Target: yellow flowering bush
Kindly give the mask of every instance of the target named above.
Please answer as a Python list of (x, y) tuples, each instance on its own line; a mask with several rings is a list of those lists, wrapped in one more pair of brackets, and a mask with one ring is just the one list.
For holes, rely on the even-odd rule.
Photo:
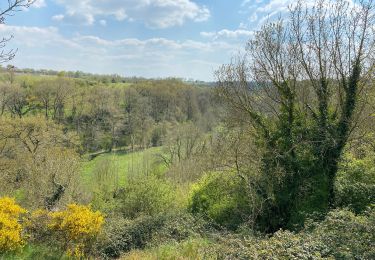
[(82, 256), (85, 250), (101, 231), (104, 220), (104, 216), (99, 211), (93, 212), (89, 206), (73, 204), (68, 205), (66, 210), (50, 213), (50, 217), (51, 217), (49, 226), (51, 229), (60, 233), (67, 247), (68, 254), (80, 257)]
[(50, 242), (51, 238), (51, 233), (52, 233), (49, 227), (50, 219), (49, 213), (47, 210), (43, 209), (37, 209), (30, 214), (26, 222), (25, 220), (24, 226), (26, 231), (28, 235), (28, 239), (32, 242), (46, 242), (46, 241)]
[(2, 252), (11, 251), (16, 249), (22, 246), (24, 241), (23, 242), (21, 231), (22, 233), (22, 226), (19, 221), (21, 214), (26, 213), (26, 210), (21, 207), (17, 204), (13, 198), (5, 197), (0, 198), (0, 253)]

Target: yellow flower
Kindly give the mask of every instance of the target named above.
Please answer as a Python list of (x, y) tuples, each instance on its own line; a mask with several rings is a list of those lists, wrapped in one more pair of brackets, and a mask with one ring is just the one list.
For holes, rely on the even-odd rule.
[(76, 245), (73, 248), (68, 250), (68, 254), (77, 256), (83, 254), (84, 249), (87, 244), (90, 240), (94, 238), (100, 233), (102, 226), (104, 222), (104, 216), (98, 211), (95, 212), (91, 210), (89, 206), (73, 204), (68, 205), (66, 210), (57, 212), (50, 213), (51, 220), (49, 226), (52, 229), (63, 233), (65, 239), (70, 242)]
[(21, 214), (26, 213), (26, 210), (17, 205), (14, 199), (8, 197), (0, 198), (0, 252), (4, 252), (14, 250), (20, 247), (24, 244), (22, 238), (21, 234), (22, 230), (22, 226), (19, 222), (20, 216)]

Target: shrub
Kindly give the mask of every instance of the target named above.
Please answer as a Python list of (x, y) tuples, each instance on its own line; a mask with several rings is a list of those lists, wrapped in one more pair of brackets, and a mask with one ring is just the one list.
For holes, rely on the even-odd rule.
[(122, 258), (128, 260), (137, 259), (155, 259), (153, 260), (162, 259), (194, 259), (198, 260), (209, 259), (217, 259), (215, 255), (209, 254), (209, 250), (207, 250), (210, 246), (210, 242), (203, 239), (198, 238), (196, 239), (189, 239), (185, 241), (178, 243), (173, 243), (163, 244), (155, 248), (149, 249), (144, 251), (140, 251), (136, 250), (129, 253)]
[(154, 216), (144, 216), (131, 220), (117, 217), (113, 217), (106, 222), (105, 233), (106, 238), (100, 246), (101, 254), (107, 257), (119, 257), (122, 253), (137, 249), (143, 249), (146, 247), (156, 246), (164, 243), (173, 242), (179, 242), (188, 238), (191, 237), (197, 236), (206, 229), (203, 222), (194, 218), (189, 214), (182, 213), (169, 215), (161, 214)]
[(32, 212), (26, 224), (26, 232), (28, 233), (30, 242), (34, 243), (35, 242), (41, 243), (46, 242), (50, 242), (51, 240), (52, 232), (50, 228), (49, 227), (50, 219), (49, 212), (43, 209), (39, 209)]
[(174, 189), (170, 184), (163, 180), (151, 175), (152, 176), (136, 177), (129, 179), (124, 189), (119, 192), (118, 197), (119, 207), (121, 212), (125, 218), (136, 218), (143, 215), (151, 216), (176, 210), (178, 206), (176, 202), (176, 198)]
[(330, 212), (327, 216), (325, 220), (317, 225), (312, 232), (312, 235), (329, 249), (326, 255), (330, 255), (337, 259), (375, 259), (375, 209), (369, 209), (364, 215), (356, 215), (352, 212), (347, 210), (338, 210)]
[(68, 205), (66, 210), (57, 212), (50, 213), (51, 220), (49, 226), (50, 228), (58, 233), (66, 246), (67, 251), (69, 255), (73, 255), (81, 258), (90, 248), (90, 247), (100, 232), (104, 221), (103, 215), (98, 211), (94, 212), (87, 206), (72, 204)]
[(324, 221), (320, 222), (310, 222), (305, 229), (297, 233), (281, 230), (278, 231), (271, 236), (258, 236), (250, 235), (244, 236), (244, 234), (236, 235), (232, 234), (230, 235), (218, 236), (215, 248), (217, 259), (375, 259), (374, 240), (375, 242), (375, 213), (373, 209), (363, 215), (357, 215), (347, 210), (336, 210), (329, 213)]
[(14, 199), (8, 197), (0, 198), (0, 253), (2, 253), (15, 250), (23, 246), (24, 242), (22, 236), (22, 225), (19, 223), (21, 214), (25, 213), (26, 210), (17, 205)]
[(28, 236), (28, 244), (22, 251), (19, 255), (20, 259), (59, 259), (64, 256), (65, 252), (63, 251), (65, 250), (64, 246), (65, 242), (62, 238), (60, 233), (56, 232), (50, 228), (51, 218), (50, 213), (46, 210), (40, 209), (32, 212), (25, 224), (25, 231)]
[[(266, 259), (375, 259), (374, 243), (375, 239), (375, 210), (371, 209), (361, 216), (347, 210), (341, 210), (331, 211), (322, 222), (307, 222), (305, 228), (299, 232), (293, 232), (286, 230), (280, 230), (271, 235), (254, 234), (252, 230), (244, 230), (240, 233), (218, 232), (214, 230), (208, 230), (204, 223), (200, 222), (188, 215), (141, 217), (135, 220), (125, 220), (112, 222), (112, 228), (108, 237), (106, 247), (102, 247), (103, 254), (107, 257), (118, 257), (125, 252), (130, 252), (124, 259)], [(208, 235), (205, 240), (202, 235)]]
[(189, 210), (195, 214), (202, 214), (218, 224), (230, 229), (235, 229), (247, 220), (251, 213), (251, 205), (247, 195), (246, 186), (242, 180), (233, 173), (226, 172), (224, 173), (213, 173), (205, 175), (199, 182), (193, 185), (189, 204)]
[(335, 185), (335, 192), (336, 206), (341, 207), (348, 207), (356, 213), (361, 213), (371, 204), (375, 204), (375, 168), (374, 159), (369, 156), (362, 159), (356, 159), (347, 155), (338, 172)]
[(105, 230), (106, 239), (100, 247), (101, 254), (107, 257), (119, 257), (123, 252), (127, 252), (133, 249), (143, 249), (152, 239), (152, 235), (159, 229), (163, 226), (164, 218), (163, 216), (145, 216), (132, 220), (121, 218), (113, 218), (108, 221), (108, 224)]
[(216, 259), (239, 259), (243, 260), (248, 259), (308, 259), (325, 259), (320, 253), (320, 251), (324, 251), (324, 246), (320, 241), (316, 241), (313, 237), (303, 236), (300, 234), (296, 234), (292, 232), (280, 230), (270, 237), (255, 236), (253, 235), (242, 237), (238, 235), (228, 235), (219, 238), (217, 243), (213, 246), (216, 257)]

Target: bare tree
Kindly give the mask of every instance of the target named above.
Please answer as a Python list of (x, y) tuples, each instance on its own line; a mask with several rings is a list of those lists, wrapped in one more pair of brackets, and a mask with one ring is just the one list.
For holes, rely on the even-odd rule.
[(280, 219), (273, 228), (285, 227), (301, 219), (302, 211), (309, 213), (317, 211), (325, 212), (334, 199), (333, 187), (339, 159), (356, 124), (356, 119), (362, 110), (359, 99), (373, 83), (374, 55), (375, 36), (374, 31), (374, 5), (372, 0), (362, 0), (353, 4), (343, 0), (319, 0), (312, 4), (308, 1), (300, 0), (290, 8), (290, 15), (288, 19), (281, 19), (263, 26), (248, 43), (246, 55), (240, 56), (221, 68), (217, 73), (219, 95), (224, 98), (231, 109), (240, 115), (239, 119), (250, 123), (256, 130), (257, 135), (262, 138), (266, 151), (264, 155), (264, 171), (268, 173), (268, 178), (276, 178), (272, 173), (272, 169), (281, 166), (286, 173), (282, 181), (275, 181), (276, 202), (269, 214), (279, 214)]
[(70, 200), (78, 186), (77, 171), (79, 167), (79, 157), (74, 148), (69, 144), (71, 139), (77, 138), (74, 134), (64, 133), (62, 127), (41, 117), (28, 117), (20, 119), (14, 118), (0, 117), (0, 194), (8, 194), (17, 189), (21, 189), (25, 194), (24, 203), (32, 208), (43, 207), (50, 210), (57, 206), (63, 200)]
[[(0, 3), (0, 24), (4, 24), (6, 19), (6, 17), (14, 15), (16, 12), (20, 11), (25, 8), (27, 8), (36, 0), (9, 0), (5, 1), (5, 0)], [(0, 63), (6, 62), (14, 58), (16, 51), (17, 50), (12, 49), (7, 51), (3, 49), (5, 48), (7, 43), (14, 37), (12, 36), (8, 37), (4, 37), (0, 39)]]
[(17, 85), (13, 85), (9, 90), (8, 99), (6, 100), (6, 104), (9, 112), (10, 112), (12, 116), (17, 116), (21, 118), (32, 110), (34, 109), (34, 105), (29, 102), (29, 96), (25, 89)]

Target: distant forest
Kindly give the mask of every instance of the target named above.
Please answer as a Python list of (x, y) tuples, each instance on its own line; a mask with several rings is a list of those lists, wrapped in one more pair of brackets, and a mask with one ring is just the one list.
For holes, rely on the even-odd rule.
[[(18, 68), (12, 65), (8, 65), (5, 67), (0, 67), (0, 70), (4, 72), (7, 71), (12, 71), (15, 73), (22, 74), (45, 75), (55, 76), (62, 73), (69, 78), (74, 78), (89, 79), (98, 81), (104, 83), (132, 83), (150, 80), (143, 77), (135, 77), (137, 76), (127, 77), (121, 76), (117, 74), (109, 75), (98, 74), (90, 73), (79, 71), (60, 71), (44, 69)], [(186, 83), (191, 84), (214, 86), (216, 84), (213, 82), (208, 82), (191, 79), (173, 78), (169, 79), (176, 79), (182, 81)], [(162, 78), (158, 79), (161, 80)]]

